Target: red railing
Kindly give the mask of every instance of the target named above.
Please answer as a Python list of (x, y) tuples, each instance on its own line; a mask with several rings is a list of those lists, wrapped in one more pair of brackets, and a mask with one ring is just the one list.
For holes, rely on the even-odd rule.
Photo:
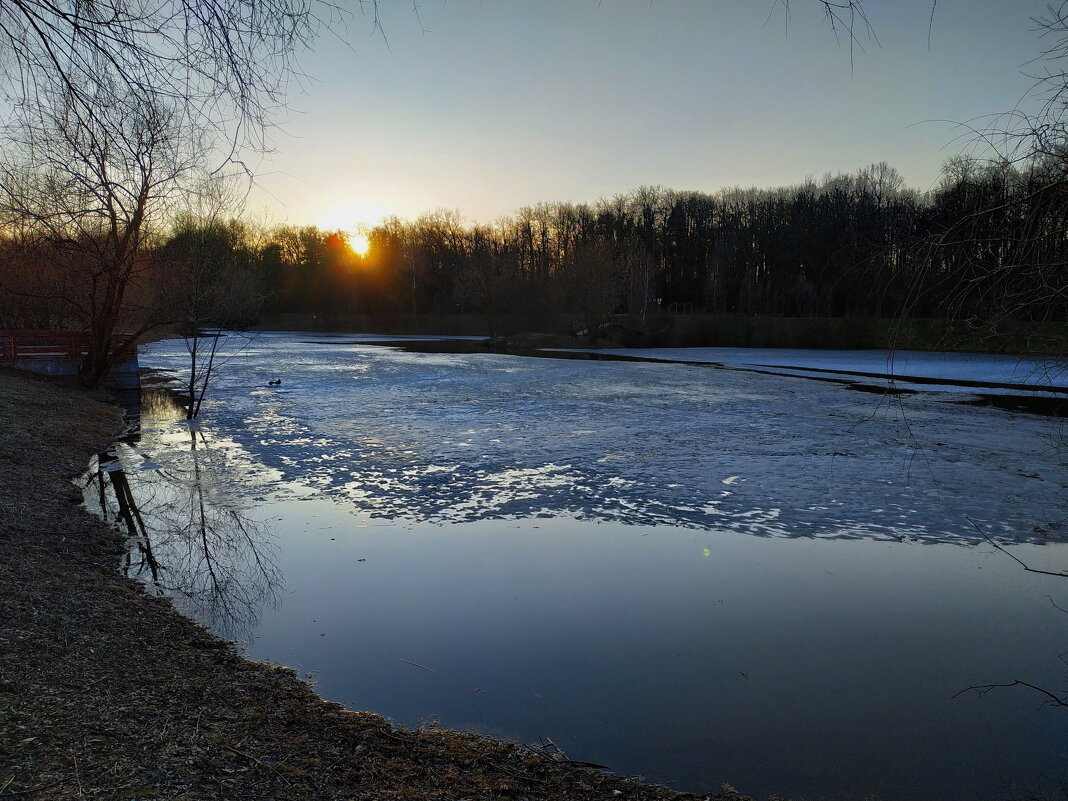
[[(80, 331), (41, 330), (0, 330), (0, 360), (33, 359), (80, 359), (89, 351), (90, 333)], [(112, 348), (118, 348), (127, 342), (127, 337), (117, 334), (112, 340)], [(124, 356), (133, 357), (136, 353), (136, 346), (130, 345), (122, 348)]]

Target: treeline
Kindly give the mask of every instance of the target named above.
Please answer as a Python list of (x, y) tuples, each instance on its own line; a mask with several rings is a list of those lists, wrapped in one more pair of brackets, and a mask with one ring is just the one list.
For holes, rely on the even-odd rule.
[(329, 314), (402, 315), (480, 313), (492, 330), (505, 318), (568, 315), (582, 328), (609, 314), (627, 314), (639, 328), (652, 311), (829, 317), (953, 317), (981, 322), (1066, 320), (1067, 194), (1059, 160), (1037, 165), (1024, 172), (1012, 166), (957, 159), (947, 164), (941, 185), (926, 194), (906, 187), (899, 173), (885, 163), (795, 186), (772, 189), (731, 189), (712, 194), (647, 187), (594, 204), (547, 203), (523, 209), (490, 225), (466, 225), (456, 212), (436, 211), (414, 221), (388, 220), (370, 232), (371, 250), (361, 258), (347, 250), (342, 235), (309, 229), (280, 229), (265, 255), (265, 285), (272, 311)]
[[(953, 317), (993, 325), (1007, 320), (1033, 322), (1065, 321), (1068, 304), (1066, 219), (1068, 206), (1062, 161), (1052, 157), (1023, 169), (960, 159), (948, 163), (940, 186), (926, 194), (907, 188), (898, 172), (884, 163), (794, 186), (771, 189), (731, 189), (712, 194), (647, 187), (593, 204), (547, 203), (529, 207), (489, 225), (468, 225), (455, 211), (435, 211), (410, 222), (392, 217), (368, 232), (371, 249), (361, 257), (350, 248), (344, 233), (290, 226), (263, 230), (239, 222), (209, 223), (185, 217), (152, 252), (160, 278), (151, 282), (184, 299), (181, 317), (237, 325), (253, 324), (263, 312), (385, 318), (457, 313), (483, 315), (489, 333), (499, 333), (515, 320), (570, 319), (575, 330), (593, 329), (610, 315), (627, 315), (632, 326), (641, 330), (650, 315), (685, 312), (721, 314), (838, 317)], [(0, 306), (0, 326), (15, 311), (28, 309), (31, 292)], [(59, 306), (38, 293), (39, 307)]]

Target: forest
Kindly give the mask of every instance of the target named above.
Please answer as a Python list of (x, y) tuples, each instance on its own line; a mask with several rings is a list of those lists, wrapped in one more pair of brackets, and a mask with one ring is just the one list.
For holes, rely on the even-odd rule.
[[(363, 256), (352, 248), (345, 232), (293, 226), (257, 226), (237, 218), (182, 213), (154, 237), (133, 273), (126, 301), (127, 330), (182, 324), (248, 327), (283, 314), (313, 315), (325, 325), (358, 316), (380, 323), (445, 315), (477, 316), (485, 333), (496, 336), (526, 329), (595, 332), (610, 318), (641, 332), (652, 318), (685, 314), (878, 319), (949, 319), (984, 328), (1060, 325), (1067, 317), (1065, 221), (1068, 197), (1058, 158), (1031, 160), (1027, 169), (958, 157), (947, 162), (939, 185), (926, 193), (907, 187), (897, 170), (885, 163), (779, 188), (730, 188), (712, 194), (647, 187), (593, 203), (540, 203), (489, 224), (468, 224), (457, 211), (437, 210), (410, 221), (389, 217), (366, 233), (369, 246)], [(77, 328), (80, 309), (71, 299), (93, 296), (91, 269), (78, 267), (89, 242), (25, 243), (10, 233), (2, 244), (9, 279), (0, 298), (0, 328)]]

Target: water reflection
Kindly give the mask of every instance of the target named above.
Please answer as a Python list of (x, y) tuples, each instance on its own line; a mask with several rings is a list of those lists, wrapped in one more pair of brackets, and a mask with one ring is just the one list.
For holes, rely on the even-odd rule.
[[(168, 437), (164, 465), (151, 461), (126, 440), (92, 461), (85, 482), (86, 504), (128, 536), (123, 566), (124, 574), (142, 581), (159, 595), (170, 595), (182, 609), (225, 638), (249, 640), (264, 609), (277, 605), (282, 589), (282, 576), (274, 560), (275, 547), (270, 527), (250, 514), (239, 469), (228, 457), (227, 448), (217, 447), (207, 431), (194, 424), (185, 424), (184, 431)], [(157, 396), (153, 413), (161, 412), (167, 420), (173, 409)]]
[(162, 389), (146, 389), (141, 392), (137, 411), (138, 419), (151, 423), (182, 420), (186, 418), (186, 409), (175, 392)]
[[(247, 382), (213, 408), (230, 414), (246, 392), (259, 416), (190, 425), (161, 398), (148, 403), (138, 447), (123, 444), (95, 462), (86, 494), (130, 538), (125, 570), (223, 636), (247, 638), (250, 657), (304, 667), (325, 697), (412, 725), (432, 717), (448, 725), (533, 742), (552, 740), (573, 757), (698, 791), (729, 782), (757, 795), (779, 792), (810, 799), (1005, 797), (1035, 777), (1068, 775), (1062, 716), (1010, 692), (952, 697), (965, 686), (1020, 677), (1038, 686), (1059, 687), (1064, 617), (1049, 597), (1068, 607), (1056, 577), (1025, 573), (977, 534), (978, 548), (936, 547), (948, 512), (921, 538), (914, 523), (942, 500), (915, 487), (861, 497), (876, 481), (871, 466), (854, 493), (806, 466), (801, 448), (766, 434), (739, 457), (723, 458), (696, 479), (695, 446), (669, 459), (652, 434), (610, 442), (589, 423), (540, 421), (556, 443), (596, 438), (597, 459), (548, 458), (524, 461), (501, 458), (499, 439), (446, 408), (435, 440), (404, 423), (404, 404), (371, 418), (366, 395), (333, 411), (331, 430), (313, 424), (322, 407), (294, 400), (300, 383), (287, 377), (284, 391)], [(1012, 552), (1035, 567), (1064, 564), (1065, 544), (1012, 544)], [(776, 472), (751, 460), (761, 450), (798, 457)], [(541, 455), (533, 424), (509, 434)], [(994, 514), (985, 494), (972, 492), (985, 531)], [(874, 438), (826, 448), (857, 453), (856, 466)], [(586, 520), (570, 518), (577, 487), (592, 500), (581, 507)], [(703, 525), (642, 525), (639, 520), (679, 520), (685, 514)], [(976, 430), (969, 424), (935, 442), (960, 442)], [(271, 471), (256, 457), (275, 450), (284, 467)], [(286, 571), (286, 602), (280, 603), (278, 564)], [(386, 521), (387, 501), (410, 510)], [(1007, 487), (1041, 482), (1020, 473)], [(1005, 459), (1001, 466), (1023, 471), (1024, 460)], [(810, 527), (799, 526), (799, 510), (812, 514)]]

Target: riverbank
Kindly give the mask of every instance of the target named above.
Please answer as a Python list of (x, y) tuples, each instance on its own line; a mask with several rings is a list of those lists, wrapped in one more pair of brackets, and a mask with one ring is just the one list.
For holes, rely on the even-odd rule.
[(566, 314), (501, 316), (491, 320), (483, 315), (468, 314), (378, 315), (326, 315), (286, 313), (265, 315), (253, 329), (263, 331), (374, 332), (378, 334), (489, 337), (492, 330), (496, 341), (520, 347), (720, 347), (818, 349), (882, 349), (990, 353), (1024, 355), (1062, 355), (1068, 338), (1068, 328), (1062, 323), (1032, 323), (1005, 321), (996, 328), (942, 319), (912, 319), (853, 317), (834, 318), (723, 314), (672, 314), (656, 311), (640, 323), (618, 314), (607, 320), (592, 342), (584, 326)]
[(175, 610), (168, 599), (150, 596), (139, 583), (119, 576), (116, 566), (122, 546), (112, 531), (85, 512), (70, 478), (82, 472), (91, 454), (111, 443), (121, 429), (120, 412), (101, 397), (6, 371), (0, 375), (0, 461), (5, 477), (0, 527), (0, 798), (202, 799), (323, 798), (398, 799), (638, 799), (645, 801), (700, 798), (589, 770), (518, 745), (434, 728), (399, 730), (377, 714), (350, 711), (322, 699), (290, 669), (251, 662)]

